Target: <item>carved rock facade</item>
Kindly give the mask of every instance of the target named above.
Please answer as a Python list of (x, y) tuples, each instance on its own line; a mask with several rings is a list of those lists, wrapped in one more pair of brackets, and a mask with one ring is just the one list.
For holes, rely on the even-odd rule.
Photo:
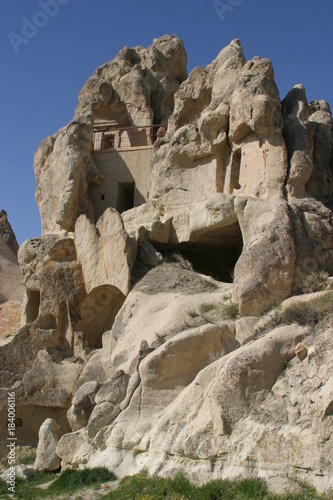
[[(318, 326), (316, 336), (304, 325), (279, 326), (259, 318), (262, 312), (298, 293), (306, 277), (319, 270), (333, 275), (333, 178), (332, 117), (326, 101), (308, 103), (303, 86), (296, 85), (281, 103), (270, 60), (258, 57), (246, 62), (239, 40), (232, 41), (207, 68), (195, 68), (187, 78), (185, 49), (181, 40), (165, 35), (148, 47), (124, 48), (115, 59), (99, 68), (82, 89), (73, 122), (42, 143), (35, 156), (36, 196), (42, 220), (42, 237), (26, 241), (18, 253), (26, 292), (24, 315), (26, 324), (0, 352), (14, 358), (28, 343), (19, 372), (9, 360), (4, 364), (3, 400), (6, 389), (16, 385), (19, 414), (24, 422), (38, 406), (40, 417), (19, 438), (35, 440), (42, 421), (50, 416), (60, 424), (63, 435), (53, 447), (63, 466), (106, 465), (121, 476), (144, 468), (164, 475), (183, 468), (194, 481), (245, 474), (257, 474), (272, 478), (296, 472), (323, 490), (331, 485), (333, 448), (331, 428), (332, 403), (331, 378), (332, 362), (322, 344), (332, 347), (332, 316)], [(296, 355), (299, 343), (312, 344), (312, 355), (300, 360)], [(333, 294), (329, 290), (322, 297), (327, 311)], [(287, 362), (293, 368), (281, 378)], [(319, 301), (309, 296), (315, 311)], [(236, 304), (241, 318), (236, 320)]]

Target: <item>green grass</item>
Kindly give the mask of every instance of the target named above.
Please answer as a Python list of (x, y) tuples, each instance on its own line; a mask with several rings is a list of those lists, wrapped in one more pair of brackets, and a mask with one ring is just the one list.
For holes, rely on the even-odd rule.
[(309, 498), (316, 500), (323, 499), (327, 500), (332, 497), (317, 494), (315, 490), (305, 484), (301, 485), (301, 492), (296, 494), (275, 495), (269, 493), (265, 482), (258, 478), (252, 479), (232, 480), (216, 480), (209, 482), (202, 486), (196, 486), (192, 484), (181, 474), (177, 475), (174, 479), (153, 477), (150, 478), (146, 472), (143, 472), (134, 476), (124, 478), (117, 489), (107, 494), (104, 498), (111, 500), (123, 500), (127, 499), (136, 500), (228, 500), (305, 500)]
[(33, 465), (35, 461), (36, 457), (36, 451), (34, 450), (19, 459), (19, 463), (25, 465)]
[[(63, 494), (65, 497), (88, 487), (97, 489), (101, 483), (117, 479), (112, 473), (105, 468), (97, 468), (95, 469), (73, 470), (65, 470), (62, 474), (46, 473), (38, 473), (27, 481), (22, 480), (17, 478), (15, 492), (14, 496), (10, 497), (8, 494), (8, 484), (2, 481), (0, 483), (0, 498), (4, 500), (11, 498), (22, 500), (47, 499), (56, 498)], [(47, 489), (41, 489), (36, 486), (55, 480)]]
[[(265, 481), (258, 478), (253, 478), (234, 480), (217, 480), (211, 481), (201, 486), (195, 486), (186, 479), (183, 474), (179, 474), (174, 478), (149, 477), (145, 471), (139, 474), (123, 478), (117, 489), (104, 496), (94, 493), (92, 498), (115, 500), (229, 500), (305, 500), (309, 499), (318, 500), (328, 500), (333, 498), (331, 494), (318, 494), (313, 487), (301, 482), (297, 482), (300, 488), (300, 493), (287, 493), (279, 495), (269, 493)], [(101, 483), (115, 480), (115, 476), (104, 467), (90, 470), (66, 470), (61, 475), (52, 473), (38, 473), (28, 481), (17, 480), (15, 496), (8, 496), (7, 484), (0, 480), (0, 499), (5, 500), (12, 498), (24, 500), (67, 498), (74, 494), (76, 499), (83, 498), (78, 495), (81, 489), (89, 487), (97, 489)], [(36, 487), (55, 478), (54, 482), (45, 490)]]

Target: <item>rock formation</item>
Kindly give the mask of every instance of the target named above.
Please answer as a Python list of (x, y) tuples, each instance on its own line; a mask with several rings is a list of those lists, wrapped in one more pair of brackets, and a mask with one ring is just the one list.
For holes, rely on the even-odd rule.
[(22, 279), (17, 257), (18, 245), (14, 232), (8, 220), (7, 214), (5, 210), (1, 210), (0, 213), (0, 343), (5, 338), (16, 332), (20, 326), (21, 318), (22, 301), (24, 296), (24, 287), (22, 283)]
[(24, 290), (17, 258), (18, 248), (18, 244), (14, 233), (8, 220), (6, 211), (1, 209), (0, 214), (0, 302), (9, 300), (14, 301), (18, 301), (22, 300)]
[[(25, 242), (18, 253), (25, 288), (24, 327), (3, 348), (1, 419), (5, 419), (5, 391), (15, 385), (18, 415), (23, 425), (16, 431), (20, 441), (34, 444), (43, 421), (38, 448), (38, 470), (57, 467), (59, 457), (63, 467), (106, 465), (121, 477), (147, 467), (150, 473), (169, 474), (181, 469), (195, 481), (254, 474), (272, 479), (295, 474), (323, 489), (333, 486), (332, 391), (332, 284), (325, 278), (333, 273), (333, 166), (332, 117), (327, 101), (307, 102), (304, 86), (296, 85), (281, 103), (270, 60), (256, 57), (246, 62), (239, 40), (232, 41), (207, 68), (196, 68), (187, 76), (185, 47), (179, 38), (165, 35), (148, 47), (124, 48), (114, 60), (98, 68), (83, 87), (73, 122), (42, 142), (35, 156), (36, 197), (42, 220), (42, 236)], [(281, 303), (287, 317), (294, 299), (310, 315), (307, 323), (296, 316), (284, 323), (276, 311), (261, 318), (262, 313)], [(322, 291), (297, 298), (308, 276), (323, 276)], [(55, 430), (51, 444), (46, 441), (46, 427)], [(120, 144), (125, 136), (129, 144), (125, 154)]]

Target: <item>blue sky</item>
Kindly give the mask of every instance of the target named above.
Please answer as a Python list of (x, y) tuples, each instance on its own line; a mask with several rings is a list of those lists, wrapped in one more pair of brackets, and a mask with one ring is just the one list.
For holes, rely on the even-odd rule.
[[(235, 38), (240, 38), (247, 60), (257, 55), (272, 59), (281, 98), (297, 83), (303, 83), (307, 90), (308, 99), (326, 99), (333, 107), (333, 69), (332, 64), (333, 42), (333, 0), (220, 0), (219, 14), (212, 0), (169, 0), (162, 2), (153, 0), (0, 0), (0, 10), (1, 117), (0, 126), (0, 208), (6, 209), (20, 245), (26, 238), (40, 236), (40, 218), (34, 195), (36, 187), (33, 170), (33, 156), (40, 142), (47, 136), (53, 134), (72, 119), (78, 95), (85, 82), (98, 66), (115, 57), (123, 46), (150, 45), (154, 37), (171, 34), (181, 37), (184, 41), (188, 56), (188, 71), (199, 65), (205, 66), (213, 60), (222, 48)], [(48, 15), (40, 4), (48, 5)]]

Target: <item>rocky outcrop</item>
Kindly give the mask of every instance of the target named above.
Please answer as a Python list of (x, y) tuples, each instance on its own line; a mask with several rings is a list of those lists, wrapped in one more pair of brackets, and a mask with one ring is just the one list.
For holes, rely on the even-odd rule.
[[(125, 117), (133, 125), (151, 125), (155, 119), (155, 123), (166, 123), (173, 109), (173, 96), (182, 81), (186, 79), (186, 55), (183, 42), (175, 37), (162, 37), (154, 42), (148, 50), (141, 47), (131, 48), (125, 47), (114, 60), (100, 67), (86, 83), (79, 96), (79, 104), (72, 122), (53, 136), (43, 141), (35, 157), (34, 167), (37, 183), (36, 198), (41, 215), (43, 233), (55, 232), (62, 229), (73, 231), (78, 216), (83, 213), (94, 222), (94, 211), (87, 194), (88, 184), (101, 182), (91, 153), (94, 118), (105, 119), (112, 113), (120, 121)], [(61, 193), (60, 197), (55, 193)]]
[(57, 445), (61, 437), (61, 431), (59, 425), (53, 420), (50, 418), (45, 420), (39, 430), (38, 443), (36, 458), (34, 465), (34, 470), (47, 471), (51, 471), (56, 470), (60, 468), (60, 459), (55, 453)]
[(0, 213), (0, 237), (5, 241), (7, 245), (14, 255), (17, 255), (19, 247), (13, 230), (8, 220), (7, 213), (5, 210), (1, 210)]
[(22, 301), (24, 292), (21, 275), (17, 260), (18, 244), (14, 233), (8, 220), (6, 211), (1, 209), (0, 216), (0, 302), (7, 301)]
[[(179, 38), (165, 35), (148, 47), (124, 48), (115, 59), (98, 68), (82, 89), (73, 122), (42, 143), (35, 156), (36, 198), (42, 218), (42, 236), (25, 242), (18, 252), (25, 290), (24, 327), (0, 349), (4, 362), (2, 370), (2, 416), (5, 420), (5, 393), (15, 386), (18, 411), (23, 422), (20, 440), (36, 440), (40, 424), (51, 416), (61, 428), (51, 446), (63, 467), (106, 465), (121, 477), (147, 467), (150, 473), (168, 474), (183, 469), (196, 482), (218, 477), (257, 475), (272, 478), (295, 474), (322, 489), (332, 486), (332, 362), (329, 355), (332, 344), (332, 297), (326, 277), (333, 274), (332, 121), (329, 105), (324, 101), (307, 102), (305, 89), (297, 84), (281, 103), (271, 61), (258, 57), (246, 62), (239, 39), (231, 42), (207, 68), (195, 68), (187, 78), (185, 48)], [(106, 185), (93, 148), (94, 126), (114, 128), (125, 121), (142, 135), (145, 126), (160, 124), (160, 130), (143, 147), (152, 153), (147, 194), (141, 205), (119, 212), (100, 195), (106, 209), (98, 219), (91, 187)], [(305, 291), (304, 280), (313, 275), (323, 291), (298, 298), (291, 295)], [(117, 153), (109, 169), (128, 168), (118, 150), (103, 155)], [(117, 194), (126, 198), (130, 188), (126, 180)], [(26, 422), (37, 407), (39, 417), (27, 426)], [(135, 145), (136, 167), (140, 166), (140, 146)], [(263, 311), (277, 309), (260, 319)]]
[[(88, 184), (101, 183), (92, 154), (92, 127), (95, 122), (118, 120), (126, 115), (131, 124), (140, 126), (168, 122), (167, 133), (155, 142), (149, 193), (145, 205), (123, 212), (125, 231), (141, 246), (149, 241), (161, 252), (186, 251), (196, 255), (205, 247), (207, 258), (210, 252), (223, 257), (228, 251), (234, 280), (233, 298), (238, 303), (242, 315), (258, 314), (297, 291), (308, 272), (323, 270), (331, 273), (333, 268), (333, 252), (331, 211), (327, 206), (332, 202), (331, 117), (329, 105), (323, 101), (307, 103), (305, 89), (299, 85), (292, 90), (281, 104), (271, 61), (258, 57), (246, 62), (239, 40), (235, 40), (206, 68), (195, 68), (186, 80), (186, 58), (182, 42), (173, 36), (156, 40), (147, 51), (141, 47), (121, 51), (115, 60), (99, 68), (82, 90), (75, 116), (75, 121), (52, 138), (48, 149), (43, 142), (36, 156), (37, 200), (40, 208), (44, 233), (57, 232), (62, 229), (73, 231), (76, 223), (81, 225), (76, 233), (83, 234), (82, 213), (94, 225), (93, 207), (89, 199)], [(57, 186), (61, 181), (63, 198), (52, 201), (52, 174), (54, 170)], [(44, 186), (43, 176), (46, 171), (48, 184)], [(59, 164), (68, 171), (60, 173)], [(66, 155), (66, 160), (59, 160), (59, 155)], [(320, 179), (324, 179), (325, 185), (322, 190)]]
[[(102, 386), (95, 397), (96, 405), (87, 424), (85, 447), (80, 451), (81, 439), (78, 443), (74, 457), (72, 450), (62, 456), (64, 463), (91, 467), (105, 464), (119, 476), (147, 468), (152, 473), (166, 475), (181, 469), (194, 481), (207, 481), (213, 478), (258, 475), (272, 481), (286, 474), (308, 480), (321, 489), (329, 489), (332, 466), (330, 457), (332, 450), (331, 428), (332, 394), (330, 383), (332, 338), (332, 315), (327, 316), (332, 307), (331, 291), (309, 294), (315, 311), (326, 310), (326, 318), (316, 329), (292, 324), (274, 327), (274, 321), (267, 322), (264, 330), (256, 326), (264, 322), (258, 318), (242, 318), (250, 333), (242, 346), (236, 339), (240, 331), (239, 320), (228, 317), (228, 308), (221, 308), (221, 295), (225, 296), (225, 306), (229, 304), (226, 290), (189, 295), (180, 286), (170, 293), (149, 294), (154, 288), (156, 270), (163, 271), (166, 282), (169, 271), (163, 265), (147, 274), (141, 286), (131, 292), (111, 332), (104, 335), (100, 360), (104, 373), (114, 373)], [(126, 373), (127, 393), (122, 389), (120, 398), (114, 382)], [(98, 395), (110, 390), (109, 404)], [(282, 305), (283, 311), (293, 305), (288, 298)], [(305, 346), (305, 356), (299, 357), (299, 345)]]

